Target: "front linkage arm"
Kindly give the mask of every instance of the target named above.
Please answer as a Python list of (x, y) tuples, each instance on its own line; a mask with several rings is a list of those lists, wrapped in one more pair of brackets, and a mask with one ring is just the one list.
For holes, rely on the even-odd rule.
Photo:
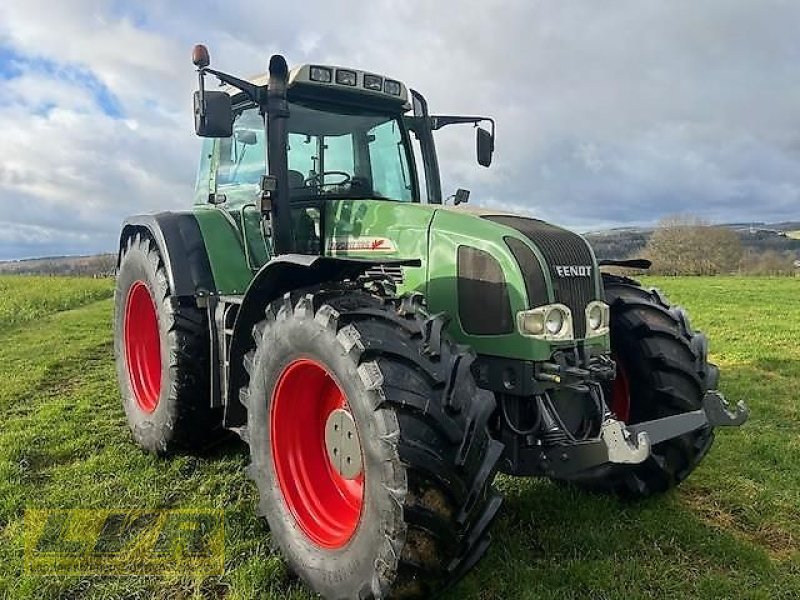
[(554, 478), (567, 479), (588, 470), (607, 464), (640, 464), (650, 456), (652, 446), (706, 427), (728, 427), (741, 425), (749, 418), (749, 410), (742, 401), (732, 408), (721, 393), (716, 390), (710, 390), (703, 396), (702, 409), (627, 426), (615, 418), (608, 418), (603, 422), (598, 439), (563, 445), (542, 446), (539, 461), (544, 474)]
[(656, 444), (691, 432), (706, 426), (716, 427), (721, 426), (740, 426), (749, 418), (749, 411), (743, 402), (739, 402), (731, 411), (729, 404), (721, 393), (716, 390), (711, 390), (705, 393), (702, 403), (703, 407), (697, 410), (660, 419), (640, 423), (627, 427), (628, 431), (635, 436), (645, 432), (652, 444)]

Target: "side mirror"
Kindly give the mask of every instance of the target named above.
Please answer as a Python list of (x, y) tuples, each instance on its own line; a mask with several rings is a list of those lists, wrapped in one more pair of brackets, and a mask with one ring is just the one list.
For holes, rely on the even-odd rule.
[(233, 132), (233, 117), (231, 101), (231, 96), (225, 91), (194, 91), (194, 117), (196, 134), (201, 137), (230, 137)]
[(493, 135), (486, 130), (480, 127), (478, 127), (476, 131), (476, 146), (477, 160), (478, 164), (484, 167), (488, 167), (491, 165), (494, 147), (494, 140)]

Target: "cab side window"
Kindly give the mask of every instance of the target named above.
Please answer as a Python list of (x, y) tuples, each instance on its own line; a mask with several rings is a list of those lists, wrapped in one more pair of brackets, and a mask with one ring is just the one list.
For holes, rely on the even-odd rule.
[(398, 123), (395, 119), (381, 123), (369, 131), (369, 153), (373, 190), (378, 197), (388, 198), (400, 200), (410, 200), (412, 188), (407, 158)]

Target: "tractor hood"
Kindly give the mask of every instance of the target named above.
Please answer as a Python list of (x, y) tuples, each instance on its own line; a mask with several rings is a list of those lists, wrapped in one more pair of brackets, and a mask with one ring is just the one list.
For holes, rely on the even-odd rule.
[(326, 221), (325, 249), (327, 254), (368, 258), (379, 262), (382, 258), (420, 259), (422, 264), (416, 268), (376, 268), (376, 272), (384, 272), (395, 280), (399, 292), (420, 292), (427, 298), (430, 310), (455, 315), (452, 326), (457, 337), (481, 351), (496, 355), (520, 356), (529, 355), (533, 361), (532, 347), (541, 344), (540, 356), (549, 357), (548, 343), (539, 344), (518, 334), (516, 323), (518, 312), (550, 304), (561, 304), (568, 308), (573, 317), (573, 339), (586, 339), (586, 311), (590, 302), (602, 299), (600, 277), (592, 250), (581, 236), (543, 221), (493, 209), (365, 200), (344, 200), (331, 203)]

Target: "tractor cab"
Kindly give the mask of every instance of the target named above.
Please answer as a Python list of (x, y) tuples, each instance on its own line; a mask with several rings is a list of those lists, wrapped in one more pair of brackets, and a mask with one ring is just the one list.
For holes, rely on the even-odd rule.
[[(307, 202), (341, 198), (419, 201), (419, 196), (407, 128), (399, 114), (388, 114), (362, 108), (309, 102), (290, 102), (287, 123), (287, 184), (290, 202)], [(263, 117), (258, 106), (245, 100), (233, 110), (233, 136), (226, 138), (219, 138), (206, 145), (209, 152), (218, 156), (216, 185), (228, 191), (225, 201), (232, 205), (246, 202), (258, 187), (267, 170), (266, 142), (267, 136)]]
[[(206, 91), (203, 85), (195, 97), (196, 133), (206, 139), (196, 193), (196, 203), (224, 204), (233, 210), (257, 202), (262, 192), (285, 196), (293, 208), (316, 207), (331, 199), (368, 199), (439, 204), (443, 201), (432, 131), (454, 123), (490, 123), (491, 132), (478, 127), (476, 144), (479, 164), (489, 167), (494, 146), (494, 120), (484, 117), (429, 116), (425, 97), (394, 79), (350, 68), (306, 64), (285, 72), (285, 82), (275, 74), (272, 89), (283, 89), (280, 108), (274, 98), (270, 106), (270, 73), (244, 81), (204, 66), (200, 74), (212, 73), (228, 84), (223, 91)], [(269, 157), (269, 139), (273, 139), (273, 161)], [(276, 188), (272, 190), (262, 190), (262, 184)]]

